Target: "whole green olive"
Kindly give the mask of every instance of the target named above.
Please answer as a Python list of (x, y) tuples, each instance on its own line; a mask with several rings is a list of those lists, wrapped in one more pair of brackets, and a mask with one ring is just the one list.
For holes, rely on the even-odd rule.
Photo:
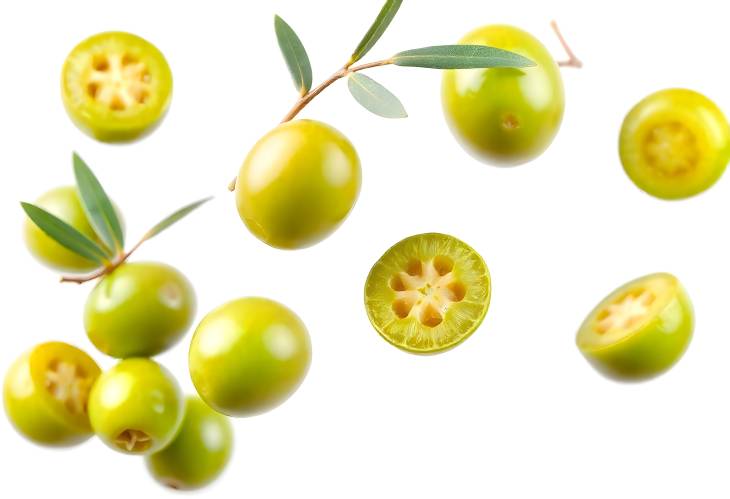
[(135, 358), (123, 360), (100, 376), (91, 390), (88, 405), (88, 412), (92, 428), (98, 437), (108, 446), (123, 453), (136, 454), (150, 454), (161, 450), (171, 443), (180, 427), (184, 414), (184, 400), (177, 382), (170, 372), (161, 365), (150, 359)]
[(310, 246), (324, 239), (334, 231), (350, 212), (359, 194), (361, 179), (360, 161), (352, 144), (337, 130), (323, 123), (309, 120), (298, 120), (280, 125), (261, 139), (252, 149), (241, 168), (236, 184), (236, 198), (239, 215), (251, 232), (262, 241), (274, 247), (285, 249), (295, 249)]
[(195, 294), (191, 284), (179, 271), (170, 266), (159, 263), (127, 263), (120, 266), (102, 279), (92, 291), (86, 303), (84, 321), (89, 340), (102, 352), (116, 358), (156, 355), (171, 347), (182, 337), (192, 324), (196, 306)]
[[(24, 236), (27, 247), (36, 259), (48, 266), (61, 272), (82, 273), (95, 269), (98, 264), (75, 253), (61, 245), (46, 234), (26, 216), (24, 227)], [(100, 243), (99, 239), (91, 225), (82, 206), (76, 187), (67, 186), (57, 188), (47, 192), (34, 202), (34, 204), (61, 219), (95, 242)]]
[(490, 46), (511, 51), (531, 59), (537, 66), (524, 68), (503, 68), (452, 70), (445, 72), (443, 79), (442, 98), (445, 115), (452, 130), (467, 150), (480, 160), (493, 164), (510, 165), (522, 164), (542, 154), (552, 142), (560, 127), (564, 110), (564, 94), (562, 80), (558, 66), (549, 52), (538, 40), (528, 33), (513, 26), (501, 25), (490, 25), (475, 30), (465, 36), (459, 43)]
[(229, 416), (247, 416), (263, 412), (277, 406), (289, 397), (298, 387), (307, 373), (311, 357), (311, 348), (309, 334), (299, 317), (286, 307), (274, 301), (263, 298), (243, 298), (228, 303), (209, 313), (197, 327), (192, 340), (189, 353), (189, 363), (191, 378), (200, 396), (214, 409)]
[(184, 419), (180, 429), (173, 442), (159, 452), (146, 456), (147, 467), (154, 478), (163, 485), (180, 490), (191, 490), (201, 488), (214, 480), (222, 473), (230, 458), (233, 446), (233, 428), (228, 418), (212, 409), (197, 396), (187, 397)]
[(87, 412), (87, 403), (91, 388), (101, 372), (94, 360), (84, 352), (73, 346), (60, 342), (49, 342), (38, 345), (23, 355), (12, 364), (5, 378), (3, 391), (5, 411), (12, 424), (22, 435), (39, 444), (53, 446), (69, 446), (83, 442), (93, 435)]

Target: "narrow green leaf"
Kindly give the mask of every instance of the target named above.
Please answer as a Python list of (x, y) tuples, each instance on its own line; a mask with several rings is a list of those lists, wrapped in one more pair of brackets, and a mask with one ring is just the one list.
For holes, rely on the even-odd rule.
[(387, 0), (381, 10), (379, 14), (374, 22), (351, 56), (350, 64), (358, 61), (372, 48), (381, 37), (392, 21), (402, 4), (402, 0)]
[(167, 217), (152, 228), (144, 235), (143, 240), (147, 240), (157, 235), (168, 228), (172, 225), (180, 220), (199, 207), (214, 198), (212, 197), (207, 197), (183, 207)]
[(114, 254), (122, 254), (124, 246), (124, 237), (122, 227), (116, 212), (109, 198), (96, 177), (88, 166), (78, 154), (73, 153), (73, 165), (77, 186), (84, 210), (91, 224), (99, 238)]
[(535, 66), (534, 62), (529, 59), (518, 54), (501, 49), (482, 45), (444, 45), (427, 47), (400, 52), (393, 57), (393, 63), (398, 66), (417, 67), (439, 69), (503, 68), (518, 68)]
[(348, 87), (350, 92), (357, 102), (372, 113), (385, 118), (407, 118), (407, 113), (402, 104), (398, 98), (383, 86), (371, 78), (359, 73), (352, 73), (348, 79)]
[(297, 90), (301, 95), (305, 95), (311, 89), (312, 83), (312, 71), (310, 61), (306, 51), (300, 39), (294, 31), (278, 14), (275, 18), (275, 29), (278, 42), (280, 48), (290, 72)]
[(21, 203), (22, 208), (30, 219), (46, 234), (61, 245), (83, 257), (102, 265), (108, 256), (100, 246), (73, 227), (54, 215), (30, 203)]

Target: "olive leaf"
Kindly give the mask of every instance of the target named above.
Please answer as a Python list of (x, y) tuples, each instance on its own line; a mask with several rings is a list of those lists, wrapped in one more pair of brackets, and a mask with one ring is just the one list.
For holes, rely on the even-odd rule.
[(36, 226), (51, 238), (66, 248), (83, 257), (101, 265), (107, 260), (110, 255), (96, 243), (73, 227), (59, 218), (43, 209), (32, 204), (21, 202), (21, 206), (27, 215)]
[(386, 88), (371, 78), (359, 73), (352, 73), (348, 79), (348, 87), (350, 92), (357, 102), (361, 104), (364, 108), (377, 115), (386, 118), (407, 118), (407, 113), (399, 99)]
[(516, 68), (535, 66), (534, 62), (527, 58), (518, 54), (498, 48), (480, 45), (442, 45), (409, 50), (396, 54), (392, 59), (393, 63), (399, 66), (429, 68), (434, 69), (459, 69), (509, 67)]
[(358, 61), (377, 43), (392, 21), (402, 4), (402, 0), (387, 0), (376, 19), (370, 28), (353, 53), (350, 60), (350, 64)]
[(124, 234), (117, 214), (109, 198), (89, 167), (78, 154), (73, 153), (73, 166), (78, 190), (84, 210), (92, 226), (102, 242), (116, 254), (122, 254), (124, 246)]
[(185, 206), (167, 217), (150, 229), (143, 237), (141, 242), (152, 238), (159, 234), (180, 220), (199, 207), (214, 198), (212, 197), (207, 197)]
[(312, 85), (312, 71), (310, 61), (306, 51), (300, 39), (294, 31), (278, 14), (275, 18), (275, 29), (278, 43), (294, 82), (296, 88), (302, 96), (308, 93)]

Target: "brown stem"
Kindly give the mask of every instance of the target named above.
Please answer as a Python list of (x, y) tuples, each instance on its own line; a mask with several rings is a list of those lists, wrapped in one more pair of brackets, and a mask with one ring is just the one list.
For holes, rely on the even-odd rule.
[(110, 273), (127, 261), (132, 254), (149, 238), (146, 234), (140, 241), (127, 252), (123, 254), (112, 262), (109, 262), (104, 266), (88, 274), (77, 276), (63, 276), (60, 281), (63, 283), (73, 283), (82, 284), (94, 280)]
[(568, 56), (568, 60), (558, 61), (558, 65), (561, 67), (566, 67), (581, 68), (583, 65), (582, 61), (577, 57), (568, 44), (561, 32), (555, 20), (552, 20), (550, 24), (564, 50)]
[(298, 115), (301, 110), (305, 107), (316, 97), (335, 82), (349, 74), (371, 68), (393, 64), (393, 59), (387, 59), (350, 67), (344, 66), (319, 85), (301, 97), (287, 114), (281, 122), (282, 123), (290, 121)]

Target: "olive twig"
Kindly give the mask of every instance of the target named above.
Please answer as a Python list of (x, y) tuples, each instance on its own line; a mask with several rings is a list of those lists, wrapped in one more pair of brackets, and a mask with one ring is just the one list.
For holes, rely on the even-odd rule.
[[(334, 73), (319, 85), (302, 96), (282, 120), (281, 123), (286, 123), (294, 118), (316, 97), (335, 82), (353, 73), (359, 72), (367, 69), (394, 64), (393, 59), (385, 59), (355, 66), (351, 66), (350, 62)], [(230, 192), (234, 192), (236, 188), (237, 177), (234, 177), (227, 187)]]
[(561, 32), (556, 21), (554, 19), (549, 23), (562, 46), (564, 50), (568, 56), (568, 60), (558, 61), (558, 66), (562, 67), (566, 67), (581, 68), (583, 65), (582, 61), (577, 57), (568, 44)]
[(393, 64), (394, 62), (391, 58), (350, 67), (348, 63), (319, 85), (301, 97), (282, 120), (281, 124), (290, 121), (297, 116), (302, 109), (307, 106), (310, 102), (327, 88), (335, 82), (353, 73), (372, 68)]
[(148, 238), (145, 236), (127, 252), (121, 254), (118, 258), (93, 272), (88, 274), (77, 276), (62, 276), (60, 280), (61, 283), (71, 283), (82, 284), (91, 281), (109, 274), (128, 260), (132, 255)]

